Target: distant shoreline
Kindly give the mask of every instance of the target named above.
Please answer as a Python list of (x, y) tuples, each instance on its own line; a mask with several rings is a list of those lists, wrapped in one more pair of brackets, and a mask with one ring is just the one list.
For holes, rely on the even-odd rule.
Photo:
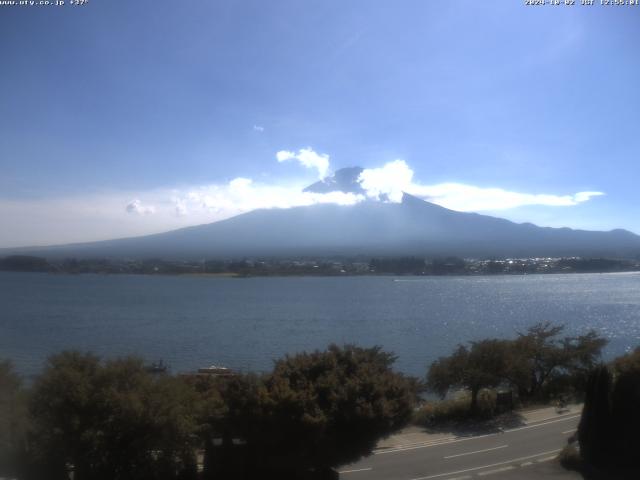
[(393, 278), (401, 282), (403, 277), (407, 279), (428, 278), (478, 277), (488, 278), (563, 275), (599, 275), (606, 274), (611, 275), (640, 274), (640, 269), (627, 271), (579, 271), (518, 273), (463, 273), (441, 274), (417, 274), (367, 273), (357, 274), (353, 273), (337, 274), (257, 274), (221, 273), (171, 273), (167, 272), (159, 273), (106, 272), (68, 272), (34, 271), (0, 270), (0, 273), (23, 273), (46, 274), (57, 276), (78, 276), (82, 275), (117, 276), (121, 275), (147, 277), (176, 277), (199, 278), (232, 278), (237, 279), (260, 278), (341, 278), (374, 277), (384, 277)]
[(453, 275), (472, 276), (519, 275), (562, 273), (616, 273), (640, 271), (640, 259), (561, 257), (554, 258), (550, 257), (491, 259), (476, 259), (451, 256), (447, 257), (427, 258), (418, 256), (374, 257), (333, 257), (270, 259), (215, 260), (117, 259), (77, 259), (51, 260), (41, 257), (18, 255), (0, 258), (0, 271), (41, 272), (76, 274), (88, 273), (109, 274), (180, 275), (241, 278), (246, 277), (284, 277), (291, 276), (308, 277), (323, 276), (327, 277), (354, 276), (449, 276)]

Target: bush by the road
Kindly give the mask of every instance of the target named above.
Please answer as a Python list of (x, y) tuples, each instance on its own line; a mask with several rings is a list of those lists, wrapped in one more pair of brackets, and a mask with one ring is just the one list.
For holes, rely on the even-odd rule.
[(549, 400), (552, 395), (572, 395), (583, 389), (588, 373), (599, 361), (601, 350), (608, 342), (593, 331), (577, 336), (560, 336), (564, 327), (545, 322), (533, 326), (512, 340), (498, 339), (488, 339), (472, 342), (468, 345), (459, 345), (451, 355), (440, 358), (431, 364), (427, 374), (427, 387), (444, 398), (450, 390), (465, 389), (470, 392), (469, 408), (471, 413), (477, 415), (481, 413), (478, 406), (478, 394), (483, 389), (504, 385), (514, 389), (521, 403)]
[(583, 467), (582, 460), (579, 451), (574, 444), (569, 444), (564, 447), (560, 452), (558, 456), (558, 460), (563, 467), (569, 470), (580, 471)]
[(489, 419), (494, 415), (496, 404), (496, 393), (492, 390), (483, 390), (479, 392), (476, 411), (473, 415), (469, 407), (471, 399), (471, 394), (467, 391), (463, 391), (459, 392), (451, 398), (438, 401), (433, 401), (427, 402), (420, 406), (414, 413), (412, 423), (419, 426), (431, 427), (467, 421), (472, 418), (475, 419)]

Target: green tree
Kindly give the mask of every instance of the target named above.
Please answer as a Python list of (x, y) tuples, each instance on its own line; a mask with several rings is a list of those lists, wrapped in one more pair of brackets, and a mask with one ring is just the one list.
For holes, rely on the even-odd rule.
[[(230, 449), (225, 453), (221, 448), (216, 461), (225, 463), (219, 456), (231, 455), (230, 450), (242, 451), (246, 478), (253, 478), (266, 472), (284, 478), (302, 478), (357, 459), (372, 452), (378, 440), (405, 425), (411, 417), (417, 396), (417, 381), (391, 370), (395, 357), (379, 348), (361, 348), (350, 345), (342, 347), (331, 345), (327, 350), (288, 356), (276, 362), (272, 373), (264, 376), (238, 376), (218, 383), (219, 392), (228, 410), (214, 434), (243, 440), (247, 444)], [(211, 425), (215, 424), (218, 414), (214, 403)]]
[(179, 380), (168, 377), (155, 377), (146, 372), (141, 359), (127, 358), (103, 363), (94, 355), (75, 352), (64, 352), (50, 357), (44, 371), (34, 385), (30, 406), (33, 427), (31, 447), (33, 459), (46, 473), (45, 478), (53, 480), (67, 478), (69, 470), (73, 470), (75, 480), (157, 479), (174, 478), (177, 473), (195, 469), (191, 434), (195, 428), (192, 412), (192, 390)]
[(606, 366), (601, 365), (590, 373), (587, 383), (584, 406), (578, 429), (578, 437), (580, 444), (581, 456), (595, 465), (602, 465), (608, 462), (611, 438), (611, 415), (610, 394), (612, 379), (611, 374)]
[(0, 474), (9, 477), (17, 476), (19, 469), (19, 461), (23, 454), (27, 420), (24, 397), (24, 393), (21, 388), (21, 380), (14, 370), (11, 361), (0, 361)]
[(411, 417), (417, 394), (417, 382), (391, 370), (396, 357), (378, 347), (361, 348), (350, 345), (343, 347), (332, 345), (326, 351), (288, 356), (276, 363), (273, 373), (267, 380), (267, 387), (273, 404), (272, 411), (278, 425), (285, 425), (290, 434), (300, 433), (305, 441), (290, 441), (296, 437), (289, 435), (282, 436), (283, 442), (292, 446), (292, 457), (303, 459), (307, 463), (318, 468), (334, 466), (353, 461), (371, 453), (378, 440), (405, 425)]
[[(188, 376), (184, 379), (198, 393), (197, 414), (198, 424), (197, 433), (201, 439), (204, 450), (204, 479), (228, 478), (248, 478), (247, 467), (259, 469), (261, 464), (258, 460), (259, 447), (262, 441), (253, 441), (251, 447), (251, 452), (248, 453), (234, 443), (234, 439), (259, 438), (267, 415), (265, 408), (265, 389), (261, 376), (250, 374), (238, 374), (227, 377), (203, 376)], [(263, 442), (270, 441), (266, 435)], [(243, 456), (252, 459), (247, 462)]]
[(640, 348), (636, 351), (615, 359), (610, 366), (600, 365), (589, 373), (583, 411), (578, 430), (581, 456), (587, 463), (603, 470), (608, 478), (640, 478), (640, 469), (637, 465), (640, 452), (640, 445), (637, 440), (637, 433), (640, 429)]
[(453, 388), (467, 388), (471, 394), (471, 401), (470, 410), (472, 414), (476, 414), (478, 410), (478, 395), (481, 389), (495, 387), (503, 381), (508, 367), (509, 342), (504, 340), (491, 339), (470, 343), (470, 347), (459, 345), (452, 355), (440, 358), (430, 366), (427, 376), (427, 384), (430, 389), (443, 397)]
[(530, 398), (540, 396), (545, 386), (554, 375), (571, 375), (584, 383), (587, 374), (599, 361), (601, 351), (608, 341), (601, 337), (593, 330), (584, 335), (560, 337), (565, 327), (561, 325), (554, 325), (549, 322), (542, 322), (531, 327), (524, 333), (519, 333), (517, 338), (514, 342), (507, 376), (511, 382), (517, 386), (520, 398)]
[[(637, 363), (635, 368), (629, 368), (617, 373), (611, 395), (611, 435), (609, 439), (615, 455), (615, 463), (620, 466), (629, 467), (637, 466), (640, 455), (640, 444), (637, 437), (640, 430), (640, 370)], [(640, 478), (639, 474), (634, 478)]]
[(72, 464), (78, 480), (90, 477), (91, 468), (100, 452), (99, 437), (95, 431), (99, 410), (98, 389), (96, 383), (98, 377), (99, 359), (93, 355), (76, 352), (64, 352), (49, 358), (43, 374), (36, 380), (30, 400), (30, 412), (33, 425), (30, 445), (32, 460), (49, 479), (55, 480), (68, 478), (68, 470)]
[(628, 372), (633, 372), (640, 371), (640, 346), (632, 352), (617, 358), (613, 361), (613, 365), (614, 371), (618, 374), (622, 374)]
[(168, 376), (153, 376), (147, 372), (141, 359), (135, 358), (126, 358), (107, 362), (103, 367), (100, 382), (104, 419), (99, 420), (106, 456), (104, 460), (105, 478), (123, 478), (140, 479), (173, 478), (176, 472), (195, 469), (194, 446), (192, 435), (195, 429), (194, 404), (194, 392), (178, 379)]

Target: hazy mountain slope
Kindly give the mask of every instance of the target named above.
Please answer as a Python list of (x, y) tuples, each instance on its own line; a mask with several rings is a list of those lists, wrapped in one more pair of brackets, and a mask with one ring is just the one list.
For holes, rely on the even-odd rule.
[(319, 205), (286, 209), (257, 210), (218, 222), (142, 237), (42, 248), (22, 249), (22, 253), (52, 257), (105, 257), (138, 258), (160, 257), (169, 259), (184, 258), (194, 259), (248, 256), (339, 255), (458, 255), (468, 257), (511, 256), (613, 256), (620, 257), (635, 256), (640, 253), (640, 237), (626, 231), (597, 232), (537, 227), (531, 224), (517, 224), (503, 219), (482, 215), (452, 211), (405, 194), (401, 204), (366, 201), (353, 206)]

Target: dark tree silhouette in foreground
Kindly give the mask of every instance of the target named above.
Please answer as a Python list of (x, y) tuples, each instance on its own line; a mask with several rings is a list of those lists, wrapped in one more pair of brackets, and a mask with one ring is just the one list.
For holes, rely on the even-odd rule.
[(148, 373), (142, 361), (136, 358), (127, 358), (103, 362), (93, 355), (76, 352), (64, 352), (50, 358), (43, 373), (36, 382), (31, 395), (30, 408), (33, 427), (30, 444), (32, 463), (40, 468), (30, 473), (31, 478), (67, 479), (69, 471), (74, 471), (74, 480), (161, 479), (173, 479), (179, 472), (184, 475), (196, 468), (190, 434), (195, 429), (192, 414), (192, 391), (182, 382), (167, 376), (154, 376)]
[[(215, 472), (225, 472), (229, 478), (253, 478), (260, 474), (277, 474), (281, 478), (317, 478), (328, 472), (330, 468), (353, 461), (371, 453), (379, 439), (402, 427), (410, 420), (417, 395), (416, 381), (390, 369), (396, 357), (377, 348), (361, 348), (350, 345), (342, 347), (332, 345), (326, 350), (288, 356), (276, 362), (272, 373), (262, 376), (239, 376), (217, 382), (212, 399), (219, 395), (223, 402), (211, 401), (209, 419), (212, 437), (216, 436), (222, 439), (223, 445), (210, 449), (212, 458), (209, 463), (212, 479)], [(225, 443), (235, 438), (244, 444), (224, 448)], [(227, 464), (235, 462), (235, 470), (244, 470), (233, 477)]]
[(610, 478), (640, 478), (640, 468), (637, 463), (640, 458), (640, 443), (637, 439), (637, 435), (640, 430), (640, 348), (633, 353), (620, 357), (609, 367), (603, 365), (593, 370), (589, 376), (584, 407), (578, 431), (581, 456), (588, 466), (595, 467), (608, 474)]

